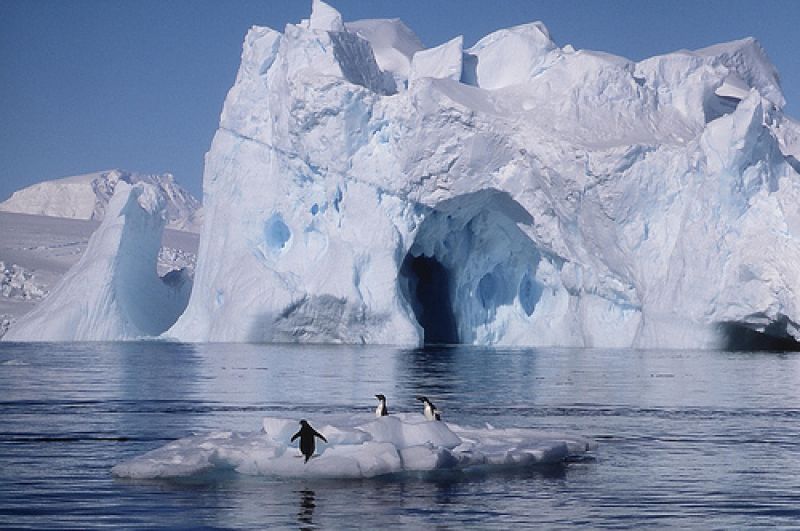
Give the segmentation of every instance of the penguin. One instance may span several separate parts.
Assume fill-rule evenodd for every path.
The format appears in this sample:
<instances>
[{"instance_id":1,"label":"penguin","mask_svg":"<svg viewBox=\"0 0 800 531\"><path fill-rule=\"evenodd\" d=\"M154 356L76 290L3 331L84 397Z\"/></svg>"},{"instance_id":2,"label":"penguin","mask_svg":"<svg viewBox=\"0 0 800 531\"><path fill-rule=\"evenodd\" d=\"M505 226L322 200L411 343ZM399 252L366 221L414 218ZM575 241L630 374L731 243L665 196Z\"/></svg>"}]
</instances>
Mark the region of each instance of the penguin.
<instances>
[{"instance_id":1,"label":"penguin","mask_svg":"<svg viewBox=\"0 0 800 531\"><path fill-rule=\"evenodd\" d=\"M386 397L382 394L377 394L374 396L378 399L379 403L375 411L376 417L388 416L388 410L386 404Z\"/></svg>"},{"instance_id":2,"label":"penguin","mask_svg":"<svg viewBox=\"0 0 800 531\"><path fill-rule=\"evenodd\" d=\"M427 397L423 396L418 396L416 399L424 403L424 413L425 417L429 420L442 420L439 412L435 406Z\"/></svg>"},{"instance_id":3,"label":"penguin","mask_svg":"<svg viewBox=\"0 0 800 531\"><path fill-rule=\"evenodd\" d=\"M318 437L322 440L327 443L327 439L313 428L305 419L300 421L300 430L292 436L291 441L292 442L299 437L300 441L299 447L302 453L305 457L304 463L307 463L314 453L315 449L315 437Z\"/></svg>"}]
</instances>

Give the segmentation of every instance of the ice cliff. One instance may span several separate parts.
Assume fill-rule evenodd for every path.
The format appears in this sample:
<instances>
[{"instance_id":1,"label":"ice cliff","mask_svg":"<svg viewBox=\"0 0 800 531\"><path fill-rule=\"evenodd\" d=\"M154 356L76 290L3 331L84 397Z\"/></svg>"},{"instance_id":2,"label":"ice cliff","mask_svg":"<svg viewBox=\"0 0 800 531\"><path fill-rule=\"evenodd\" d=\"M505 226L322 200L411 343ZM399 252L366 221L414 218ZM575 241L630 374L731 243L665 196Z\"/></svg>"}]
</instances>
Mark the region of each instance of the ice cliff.
<instances>
[{"instance_id":1,"label":"ice cliff","mask_svg":"<svg viewBox=\"0 0 800 531\"><path fill-rule=\"evenodd\" d=\"M104 221L90 239L86 250L79 262L69 269L50 294L32 311L16 322L2 339L8 341L73 341L129 339L160 334L170 327L186 307L192 283L185 270L171 271L163 277L157 276L156 267L166 215L166 201L157 188L147 183L130 184L119 182L113 197L108 204Z\"/></svg>"},{"instance_id":2,"label":"ice cliff","mask_svg":"<svg viewBox=\"0 0 800 531\"><path fill-rule=\"evenodd\" d=\"M202 226L202 212L200 202L177 183L171 174L146 175L115 169L110 170L46 181L32 185L16 192L8 199L0 204L0 211L75 219L100 220L104 218L108 203L113 195L118 183L134 184L138 182L145 182L158 188L166 200L167 227L192 232L199 232Z\"/></svg>"},{"instance_id":3,"label":"ice cliff","mask_svg":"<svg viewBox=\"0 0 800 531\"><path fill-rule=\"evenodd\" d=\"M556 45L541 22L496 31L465 50L461 38L424 50L408 28L396 19L347 23L329 6L315 0L311 18L280 32L255 26L245 39L240 70L228 97L207 160L204 178L207 223L202 238L195 286L188 308L167 335L189 341L294 341L415 344L438 342L515 345L713 347L752 333L799 340L800 246L800 193L798 125L783 114L784 101L776 72L758 43L750 39L633 62L613 55Z\"/></svg>"},{"instance_id":4,"label":"ice cliff","mask_svg":"<svg viewBox=\"0 0 800 531\"><path fill-rule=\"evenodd\" d=\"M194 287L187 309L165 336L188 341L340 342L418 345L432 342L543 346L696 347L734 346L762 338L797 344L800 339L800 210L800 125L783 114L784 101L776 72L756 40L746 39L694 51L681 51L640 61L555 44L541 21L501 30L465 49L461 37L427 50L398 19L345 23L334 8L315 0L310 18L279 31L254 26L245 38L240 69L228 96L206 162L204 177L204 221Z\"/></svg>"}]
</instances>

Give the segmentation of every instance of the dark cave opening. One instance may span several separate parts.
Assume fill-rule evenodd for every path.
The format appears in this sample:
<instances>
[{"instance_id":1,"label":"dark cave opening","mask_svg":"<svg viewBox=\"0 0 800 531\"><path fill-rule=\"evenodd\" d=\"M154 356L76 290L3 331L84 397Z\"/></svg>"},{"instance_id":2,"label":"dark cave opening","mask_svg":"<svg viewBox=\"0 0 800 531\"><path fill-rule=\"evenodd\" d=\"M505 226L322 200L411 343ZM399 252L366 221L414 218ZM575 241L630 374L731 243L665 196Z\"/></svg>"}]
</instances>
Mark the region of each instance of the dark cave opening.
<instances>
[{"instance_id":1,"label":"dark cave opening","mask_svg":"<svg viewBox=\"0 0 800 531\"><path fill-rule=\"evenodd\" d=\"M719 325L723 340L722 349L732 351L760 351L779 352L800 351L800 344L785 332L785 323L772 323L762 332L753 329L740 323L730 322Z\"/></svg>"},{"instance_id":2,"label":"dark cave opening","mask_svg":"<svg viewBox=\"0 0 800 531\"><path fill-rule=\"evenodd\" d=\"M424 345L458 344L459 340L455 317L452 306L450 272L439 261L432 257L420 256L415 257L410 255L404 260L401 270L401 274L407 281L407 295L418 322L424 331Z\"/></svg>"}]
</instances>

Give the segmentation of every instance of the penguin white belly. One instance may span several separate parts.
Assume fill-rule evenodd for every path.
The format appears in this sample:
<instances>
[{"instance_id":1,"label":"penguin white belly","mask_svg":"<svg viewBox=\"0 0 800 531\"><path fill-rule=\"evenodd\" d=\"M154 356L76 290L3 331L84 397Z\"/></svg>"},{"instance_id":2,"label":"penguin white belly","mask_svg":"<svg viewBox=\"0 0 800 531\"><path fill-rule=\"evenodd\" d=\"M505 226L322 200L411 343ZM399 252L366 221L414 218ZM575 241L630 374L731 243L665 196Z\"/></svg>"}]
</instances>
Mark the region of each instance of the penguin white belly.
<instances>
[{"instance_id":1,"label":"penguin white belly","mask_svg":"<svg viewBox=\"0 0 800 531\"><path fill-rule=\"evenodd\" d=\"M424 408L424 414L427 420L435 420L435 415L433 410L430 404L429 403L425 403Z\"/></svg>"}]
</instances>

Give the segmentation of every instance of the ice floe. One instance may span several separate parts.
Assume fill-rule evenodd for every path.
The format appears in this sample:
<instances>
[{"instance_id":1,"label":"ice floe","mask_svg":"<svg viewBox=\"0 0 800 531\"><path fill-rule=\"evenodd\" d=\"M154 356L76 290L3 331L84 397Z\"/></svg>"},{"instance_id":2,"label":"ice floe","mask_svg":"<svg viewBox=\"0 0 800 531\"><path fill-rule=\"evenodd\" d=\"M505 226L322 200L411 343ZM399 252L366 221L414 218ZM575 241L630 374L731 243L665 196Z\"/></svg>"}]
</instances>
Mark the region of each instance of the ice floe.
<instances>
[{"instance_id":1,"label":"ice floe","mask_svg":"<svg viewBox=\"0 0 800 531\"><path fill-rule=\"evenodd\" d=\"M327 439L328 443L317 441L317 455L305 465L296 444L288 442L299 426L296 419L264 417L262 430L248 433L224 431L186 437L117 465L111 470L115 476L140 479L175 478L231 469L242 474L287 477L346 478L368 478L392 474L440 471L487 471L559 463L571 456L581 455L594 449L595 443L582 437L550 433L528 428L467 427L441 421L429 421L419 414L398 414L365 421L363 417L353 417L336 425L326 424L320 419L310 421Z\"/></svg>"}]
</instances>

